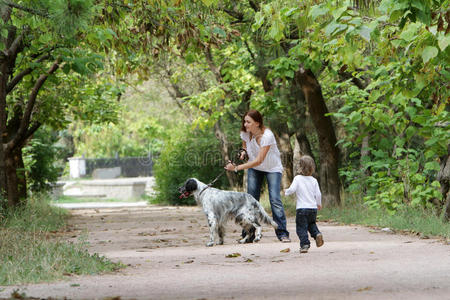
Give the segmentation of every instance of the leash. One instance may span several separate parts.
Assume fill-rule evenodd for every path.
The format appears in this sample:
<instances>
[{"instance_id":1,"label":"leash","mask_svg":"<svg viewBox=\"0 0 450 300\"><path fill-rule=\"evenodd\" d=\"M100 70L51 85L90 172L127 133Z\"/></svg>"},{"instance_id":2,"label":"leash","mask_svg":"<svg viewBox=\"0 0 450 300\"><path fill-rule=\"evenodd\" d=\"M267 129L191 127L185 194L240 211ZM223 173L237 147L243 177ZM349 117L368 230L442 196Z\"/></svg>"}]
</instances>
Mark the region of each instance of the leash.
<instances>
[{"instance_id":1,"label":"leash","mask_svg":"<svg viewBox=\"0 0 450 300\"><path fill-rule=\"evenodd\" d=\"M220 174L203 189L202 190L199 194L199 198L204 191L212 186L227 170L225 168ZM244 152L244 160L248 159L248 155L246 150L242 148L238 151L237 155L237 159L240 160L241 153ZM230 160L227 162L234 164L232 165L236 165L235 163Z\"/></svg>"},{"instance_id":2,"label":"leash","mask_svg":"<svg viewBox=\"0 0 450 300\"><path fill-rule=\"evenodd\" d=\"M225 168L218 176L203 189L202 190L199 194L199 198L200 196L203 192L214 184L226 171Z\"/></svg>"}]
</instances>

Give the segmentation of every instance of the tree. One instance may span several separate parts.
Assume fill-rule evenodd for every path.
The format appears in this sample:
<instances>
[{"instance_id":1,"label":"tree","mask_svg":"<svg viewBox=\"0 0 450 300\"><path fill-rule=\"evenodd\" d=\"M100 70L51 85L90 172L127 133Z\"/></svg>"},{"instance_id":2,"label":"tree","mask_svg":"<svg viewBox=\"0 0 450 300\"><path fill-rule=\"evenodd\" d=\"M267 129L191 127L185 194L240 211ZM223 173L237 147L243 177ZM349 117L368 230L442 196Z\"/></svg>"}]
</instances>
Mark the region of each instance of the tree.
<instances>
[{"instance_id":1,"label":"tree","mask_svg":"<svg viewBox=\"0 0 450 300\"><path fill-rule=\"evenodd\" d=\"M26 199L26 178L24 174L22 150L35 131L45 124L56 127L68 124L65 116L70 110L71 104L76 104L77 98L73 97L75 89L82 94L79 84L83 82L82 76L76 75L76 73L84 75L91 74L102 65L100 56L90 52L89 48L83 49L78 46L95 13L96 8L91 0L62 0L60 1L23 1L19 4L11 1L0 1L1 26L0 46L2 50L0 56L0 193L6 199L9 206L16 206ZM72 71L76 71L75 75L70 75Z\"/></svg>"}]
</instances>

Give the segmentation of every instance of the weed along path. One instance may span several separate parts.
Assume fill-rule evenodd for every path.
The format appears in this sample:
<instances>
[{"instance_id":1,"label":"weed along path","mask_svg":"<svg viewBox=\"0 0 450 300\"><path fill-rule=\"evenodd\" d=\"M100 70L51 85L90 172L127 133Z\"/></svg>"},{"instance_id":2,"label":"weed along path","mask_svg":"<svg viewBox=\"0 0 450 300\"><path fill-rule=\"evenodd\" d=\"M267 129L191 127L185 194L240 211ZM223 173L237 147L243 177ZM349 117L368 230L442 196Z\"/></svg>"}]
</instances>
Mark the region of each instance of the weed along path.
<instances>
[{"instance_id":1,"label":"weed along path","mask_svg":"<svg viewBox=\"0 0 450 300\"><path fill-rule=\"evenodd\" d=\"M205 217L198 207L166 207L146 206L79 209L73 210L67 239L76 241L82 237L89 242L89 252L102 254L114 261L120 261L128 267L114 273L88 276L69 276L60 282L0 287L0 298L8 298L15 289L27 296L42 299L109 299L116 297L123 299L328 299L450 299L450 246L436 239L421 239L415 236L395 234L379 230L355 226L340 226L328 223L318 223L324 235L325 245L317 249L314 244L308 254L300 254L294 219L288 218L288 226L293 243L283 244L277 241L273 231L265 226L261 243L240 245L236 241L241 231L233 222L229 222L224 246L205 247L208 235Z\"/></svg>"}]
</instances>

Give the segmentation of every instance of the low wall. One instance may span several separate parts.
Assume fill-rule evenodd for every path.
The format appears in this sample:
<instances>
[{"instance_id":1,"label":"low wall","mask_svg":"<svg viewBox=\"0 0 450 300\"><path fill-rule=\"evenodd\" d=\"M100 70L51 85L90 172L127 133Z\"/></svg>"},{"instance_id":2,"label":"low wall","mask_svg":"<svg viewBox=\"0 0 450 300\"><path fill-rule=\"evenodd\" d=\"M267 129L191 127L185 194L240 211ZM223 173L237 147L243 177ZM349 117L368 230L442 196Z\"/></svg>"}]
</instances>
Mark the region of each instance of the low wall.
<instances>
[{"instance_id":1,"label":"low wall","mask_svg":"<svg viewBox=\"0 0 450 300\"><path fill-rule=\"evenodd\" d=\"M151 191L153 183L153 177L138 177L136 178L103 179L91 180L65 181L63 187L63 195L67 196L85 198L101 198L125 200L138 199Z\"/></svg>"}]
</instances>

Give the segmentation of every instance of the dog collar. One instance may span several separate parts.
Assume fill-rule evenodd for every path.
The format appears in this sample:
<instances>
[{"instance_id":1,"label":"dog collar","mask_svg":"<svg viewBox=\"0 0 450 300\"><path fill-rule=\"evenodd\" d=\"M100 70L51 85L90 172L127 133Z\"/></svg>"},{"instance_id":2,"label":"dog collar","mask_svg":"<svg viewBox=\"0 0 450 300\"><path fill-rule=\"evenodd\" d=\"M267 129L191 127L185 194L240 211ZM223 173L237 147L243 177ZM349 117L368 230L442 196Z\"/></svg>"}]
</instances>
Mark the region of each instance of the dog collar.
<instances>
[{"instance_id":1,"label":"dog collar","mask_svg":"<svg viewBox=\"0 0 450 300\"><path fill-rule=\"evenodd\" d=\"M199 198L200 196L204 191L210 187L210 185L207 185L204 189L203 188L199 194Z\"/></svg>"}]
</instances>

